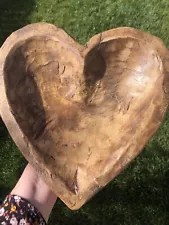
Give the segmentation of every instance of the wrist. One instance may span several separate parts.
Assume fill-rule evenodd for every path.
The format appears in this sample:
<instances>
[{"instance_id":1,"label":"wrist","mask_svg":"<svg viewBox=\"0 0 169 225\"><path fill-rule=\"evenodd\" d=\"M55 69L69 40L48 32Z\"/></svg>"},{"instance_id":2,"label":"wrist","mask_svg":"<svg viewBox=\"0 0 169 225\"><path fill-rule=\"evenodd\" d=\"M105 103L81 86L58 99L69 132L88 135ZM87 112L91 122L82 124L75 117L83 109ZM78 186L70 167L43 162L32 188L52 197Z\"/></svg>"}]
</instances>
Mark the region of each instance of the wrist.
<instances>
[{"instance_id":1,"label":"wrist","mask_svg":"<svg viewBox=\"0 0 169 225\"><path fill-rule=\"evenodd\" d=\"M47 222L50 213L57 198L55 194L51 191L47 185L33 167L29 164L28 164L25 169L21 177L15 187L12 191L11 194L18 195L21 197L26 199L37 208Z\"/></svg>"}]
</instances>

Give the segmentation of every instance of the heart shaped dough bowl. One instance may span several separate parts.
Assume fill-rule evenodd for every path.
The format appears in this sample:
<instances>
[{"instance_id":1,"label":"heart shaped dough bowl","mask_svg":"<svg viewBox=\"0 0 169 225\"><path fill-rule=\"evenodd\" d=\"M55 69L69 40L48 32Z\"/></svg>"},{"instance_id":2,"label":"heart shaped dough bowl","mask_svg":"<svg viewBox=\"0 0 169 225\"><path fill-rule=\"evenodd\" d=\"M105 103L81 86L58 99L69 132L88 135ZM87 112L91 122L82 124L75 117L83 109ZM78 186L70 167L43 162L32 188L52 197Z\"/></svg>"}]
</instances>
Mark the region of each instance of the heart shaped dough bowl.
<instances>
[{"instance_id":1,"label":"heart shaped dough bowl","mask_svg":"<svg viewBox=\"0 0 169 225\"><path fill-rule=\"evenodd\" d=\"M131 28L118 28L107 31L92 37L85 48L76 42L62 30L52 25L44 23L39 23L27 26L13 33L5 42L0 51L0 113L12 137L22 153L43 177L47 184L61 199L70 209L78 209L126 167L140 152L161 124L168 106L169 52L160 39L144 32Z\"/></svg>"}]
</instances>

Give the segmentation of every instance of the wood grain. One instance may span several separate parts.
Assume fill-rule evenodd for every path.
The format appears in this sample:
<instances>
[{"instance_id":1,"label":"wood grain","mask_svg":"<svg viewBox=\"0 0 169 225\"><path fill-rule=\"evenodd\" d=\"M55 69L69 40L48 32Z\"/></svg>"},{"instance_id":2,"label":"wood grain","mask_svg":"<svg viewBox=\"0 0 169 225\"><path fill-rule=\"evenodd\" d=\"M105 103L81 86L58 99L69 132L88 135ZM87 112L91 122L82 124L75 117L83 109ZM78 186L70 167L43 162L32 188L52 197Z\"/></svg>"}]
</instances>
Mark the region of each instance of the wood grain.
<instances>
[{"instance_id":1,"label":"wood grain","mask_svg":"<svg viewBox=\"0 0 169 225\"><path fill-rule=\"evenodd\" d=\"M26 159L37 169L51 189L72 209L78 209L117 175L137 156L161 124L168 106L169 58L169 52L160 39L144 32L131 28L118 28L101 33L91 38L85 47L76 42L62 30L50 24L39 23L27 26L13 33L5 42L0 51L0 114L13 139Z\"/></svg>"}]
</instances>

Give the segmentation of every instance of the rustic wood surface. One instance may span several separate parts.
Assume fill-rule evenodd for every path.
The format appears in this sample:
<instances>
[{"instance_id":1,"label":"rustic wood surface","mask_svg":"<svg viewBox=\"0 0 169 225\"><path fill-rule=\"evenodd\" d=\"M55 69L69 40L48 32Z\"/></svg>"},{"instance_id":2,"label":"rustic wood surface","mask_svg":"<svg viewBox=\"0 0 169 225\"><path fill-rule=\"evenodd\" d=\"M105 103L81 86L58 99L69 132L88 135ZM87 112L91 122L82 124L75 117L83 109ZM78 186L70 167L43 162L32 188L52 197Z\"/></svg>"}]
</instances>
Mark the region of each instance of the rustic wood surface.
<instances>
[{"instance_id":1,"label":"rustic wood surface","mask_svg":"<svg viewBox=\"0 0 169 225\"><path fill-rule=\"evenodd\" d=\"M137 156L161 124L168 106L169 70L169 52L160 39L144 32L131 28L118 28L101 33L91 38L85 47L76 42L62 30L50 24L40 23L26 26L12 34L0 49L0 114L13 139L26 159L31 163L42 176L51 189L57 194L66 205L72 209L78 209L117 175Z\"/></svg>"}]
</instances>

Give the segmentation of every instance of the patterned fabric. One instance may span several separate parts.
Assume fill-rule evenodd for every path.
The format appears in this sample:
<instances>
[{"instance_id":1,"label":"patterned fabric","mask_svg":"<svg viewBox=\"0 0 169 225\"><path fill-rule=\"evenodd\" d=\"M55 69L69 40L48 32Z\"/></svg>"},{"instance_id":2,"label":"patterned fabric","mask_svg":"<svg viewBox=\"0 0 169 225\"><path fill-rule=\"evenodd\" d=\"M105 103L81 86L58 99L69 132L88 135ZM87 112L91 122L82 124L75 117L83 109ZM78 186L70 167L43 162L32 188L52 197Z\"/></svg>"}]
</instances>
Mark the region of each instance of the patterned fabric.
<instances>
[{"instance_id":1,"label":"patterned fabric","mask_svg":"<svg viewBox=\"0 0 169 225\"><path fill-rule=\"evenodd\" d=\"M26 200L16 195L8 195L5 200L0 207L0 225L46 225L46 223L44 219L38 210L33 206Z\"/></svg>"}]
</instances>

